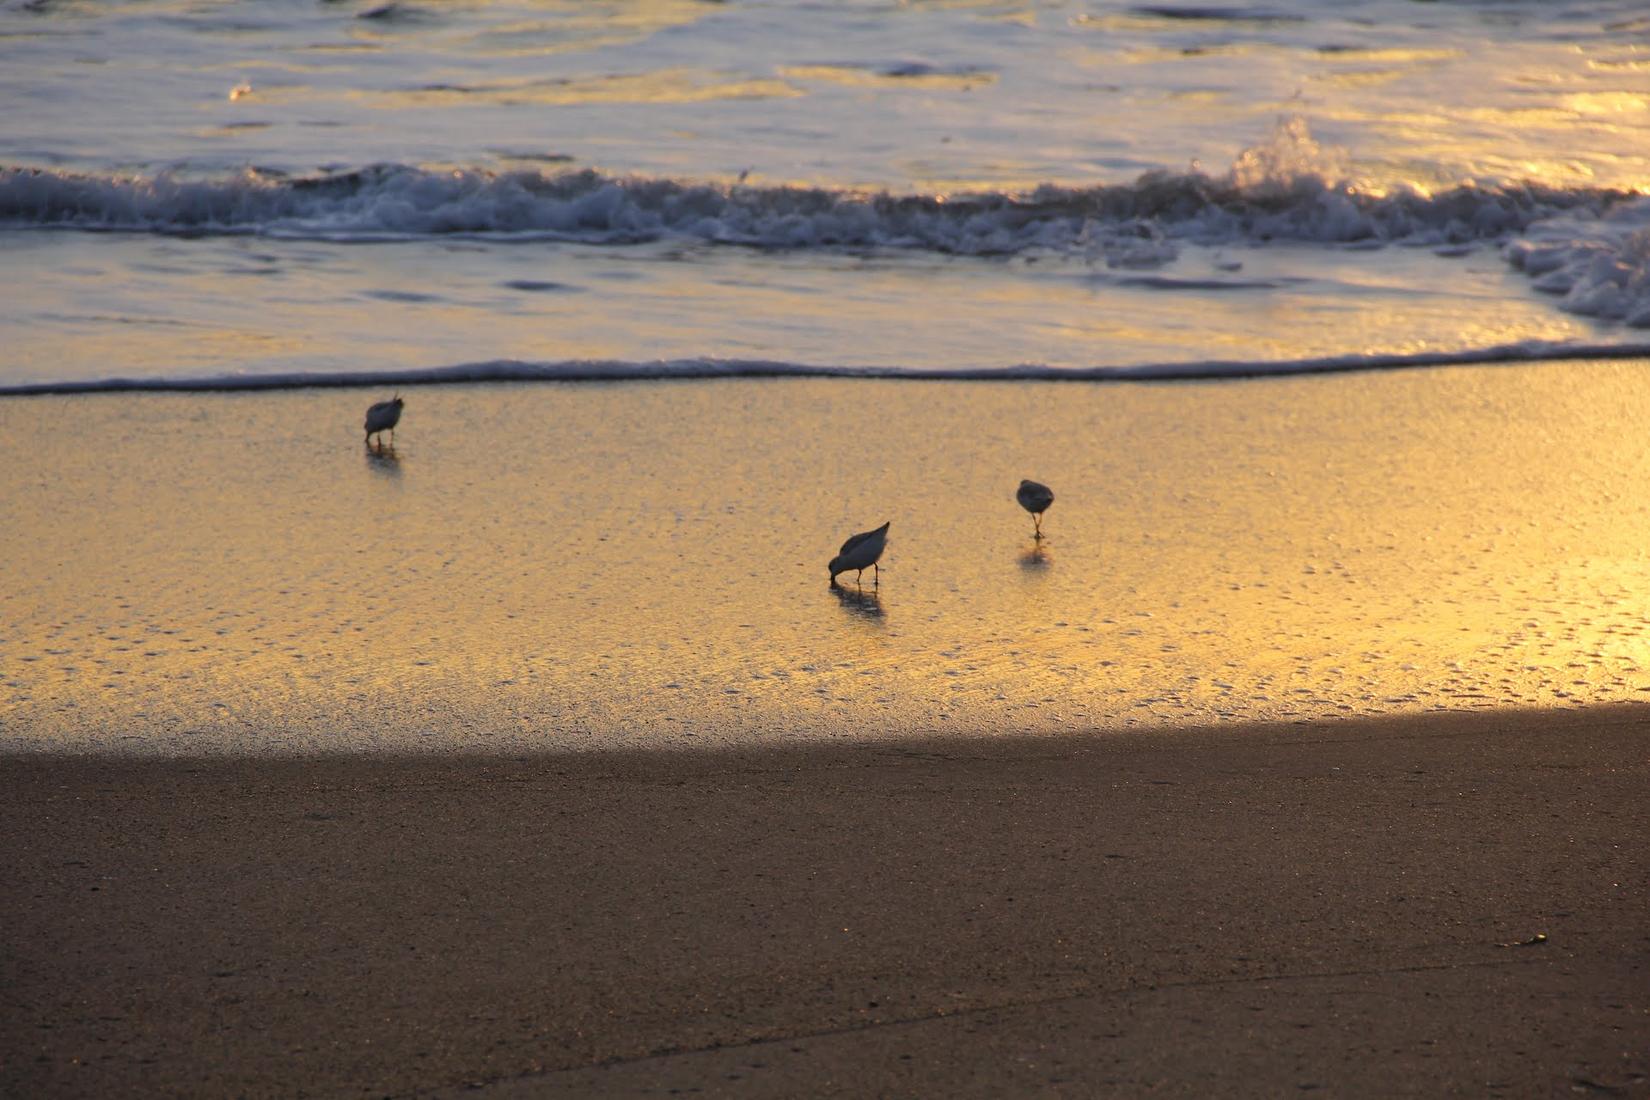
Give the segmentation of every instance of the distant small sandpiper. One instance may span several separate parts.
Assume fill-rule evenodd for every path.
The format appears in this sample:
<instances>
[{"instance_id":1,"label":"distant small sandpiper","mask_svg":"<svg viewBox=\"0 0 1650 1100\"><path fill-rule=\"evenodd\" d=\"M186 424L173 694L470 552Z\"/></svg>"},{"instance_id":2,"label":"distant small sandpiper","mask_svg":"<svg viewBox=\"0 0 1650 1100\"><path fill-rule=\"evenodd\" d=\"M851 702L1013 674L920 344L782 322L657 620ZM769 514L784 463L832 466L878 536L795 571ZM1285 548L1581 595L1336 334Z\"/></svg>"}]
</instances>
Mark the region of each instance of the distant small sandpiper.
<instances>
[{"instance_id":1,"label":"distant small sandpiper","mask_svg":"<svg viewBox=\"0 0 1650 1100\"><path fill-rule=\"evenodd\" d=\"M1025 478L1020 483L1015 495L1018 502L1023 508L1033 515L1035 526L1035 538L1039 540L1043 538L1040 527L1042 513L1050 507L1054 500L1054 494L1047 486Z\"/></svg>"},{"instance_id":2,"label":"distant small sandpiper","mask_svg":"<svg viewBox=\"0 0 1650 1100\"><path fill-rule=\"evenodd\" d=\"M831 587L837 587L836 575L851 569L856 571L856 584L864 568L871 567L875 568L874 583L880 584L880 572L877 563L886 546L890 521L873 530L852 535L842 544L839 554L831 560L829 567Z\"/></svg>"},{"instance_id":3,"label":"distant small sandpiper","mask_svg":"<svg viewBox=\"0 0 1650 1100\"><path fill-rule=\"evenodd\" d=\"M373 404L367 411L364 424L366 440L370 445L372 435L379 434L379 445L382 446L382 431L390 431L392 447L394 442L394 429L398 422L404 405L404 400L397 395L392 400Z\"/></svg>"}]
</instances>

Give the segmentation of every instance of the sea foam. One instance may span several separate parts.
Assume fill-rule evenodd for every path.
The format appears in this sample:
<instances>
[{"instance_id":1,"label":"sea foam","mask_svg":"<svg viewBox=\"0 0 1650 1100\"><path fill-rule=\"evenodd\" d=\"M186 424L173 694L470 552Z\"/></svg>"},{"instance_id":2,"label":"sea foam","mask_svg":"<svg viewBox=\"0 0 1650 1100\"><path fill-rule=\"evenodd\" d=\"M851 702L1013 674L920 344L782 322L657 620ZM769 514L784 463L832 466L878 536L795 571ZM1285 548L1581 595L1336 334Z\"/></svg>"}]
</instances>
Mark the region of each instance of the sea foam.
<instances>
[{"instance_id":1,"label":"sea foam","mask_svg":"<svg viewBox=\"0 0 1650 1100\"><path fill-rule=\"evenodd\" d=\"M1560 296L1560 307L1576 314L1623 321L1631 327L1650 328L1650 197L1615 205L1602 216L1589 218L1559 217L1533 227L1530 234L1510 244L1505 253L1512 264L1533 278L1536 289Z\"/></svg>"},{"instance_id":2,"label":"sea foam","mask_svg":"<svg viewBox=\"0 0 1650 1100\"><path fill-rule=\"evenodd\" d=\"M982 257L1057 255L1124 270L1160 269L1177 260L1183 245L1260 248L1274 242L1362 248L1391 244L1431 248L1446 256L1493 245L1571 313L1650 327L1650 196L1627 190L1528 182L1464 181L1445 188L1357 183L1346 151L1314 142L1303 119L1283 119L1269 139L1241 153L1225 173L1153 170L1128 183L1080 187L1050 184L1019 192L898 193L810 186L760 186L576 171L441 169L387 163L299 178L251 167L227 176L198 178L175 172L135 175L80 173L39 168L0 168L0 227L361 242L461 237L502 242L560 241L613 246L665 241L783 250L904 250Z\"/></svg>"},{"instance_id":3,"label":"sea foam","mask_svg":"<svg viewBox=\"0 0 1650 1100\"><path fill-rule=\"evenodd\" d=\"M1462 184L1433 193L1409 186L1369 191L1314 171L1258 173L1242 161L1230 174L1153 171L1130 183L1079 188L1049 184L1021 193L899 194L813 187L725 185L674 179L612 176L592 169L551 174L533 171L433 170L401 165L378 165L315 177L289 178L249 169L228 177L195 179L169 173L141 176L83 174L32 168L0 168L0 225L189 235L241 235L366 241L448 236L616 244L675 239L764 248L869 248L916 249L966 255L1008 255L1043 249L1092 252L1131 265L1173 258L1173 241L1235 245L1280 240L1329 243L1384 242L1431 245L1500 240L1562 213L1594 218L1635 197L1631 192L1534 184Z\"/></svg>"}]
</instances>

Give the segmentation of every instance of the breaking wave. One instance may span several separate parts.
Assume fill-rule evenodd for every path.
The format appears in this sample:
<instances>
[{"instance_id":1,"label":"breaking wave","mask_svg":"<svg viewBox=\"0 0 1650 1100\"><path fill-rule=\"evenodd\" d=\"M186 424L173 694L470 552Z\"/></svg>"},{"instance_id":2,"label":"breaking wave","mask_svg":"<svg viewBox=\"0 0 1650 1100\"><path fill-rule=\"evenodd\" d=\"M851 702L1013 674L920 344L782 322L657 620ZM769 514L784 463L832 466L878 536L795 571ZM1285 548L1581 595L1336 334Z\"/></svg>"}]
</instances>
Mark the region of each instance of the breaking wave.
<instances>
[{"instance_id":1,"label":"breaking wave","mask_svg":"<svg viewBox=\"0 0 1650 1100\"><path fill-rule=\"evenodd\" d=\"M1131 183L1080 188L1046 185L1024 193L899 194L794 186L721 185L672 179L611 176L591 169L553 174L532 171L432 170L400 165L378 165L316 177L290 178L250 168L224 178L194 179L168 173L143 176L81 174L36 168L0 167L0 225L184 235L257 235L342 241L374 241L446 236L623 244L669 239L770 248L874 248L919 249L969 255L1004 255L1039 249L1114 248L1125 254L1156 241L1238 242L1274 240L1448 244L1499 239L1564 213L1603 214L1634 193L1533 184L1459 185L1433 194L1413 187L1369 192L1315 172L1256 173L1242 161L1229 174L1151 172Z\"/></svg>"},{"instance_id":2,"label":"breaking wave","mask_svg":"<svg viewBox=\"0 0 1650 1100\"><path fill-rule=\"evenodd\" d=\"M918 250L968 256L1009 256L1042 251L1074 256L1120 269L1153 269L1175 260L1181 243L1237 247L1282 241L1354 246L1401 244L1450 252L1483 244L1503 246L1510 262L1533 277L1537 289L1562 296L1561 307L1576 313L1650 328L1650 195L1618 189L1471 181L1434 191L1408 185L1376 188L1353 183L1346 153L1317 145L1301 119L1284 119L1270 140L1241 153L1227 173L1153 171L1129 183L1077 188L1050 184L1024 192L905 194L800 186L757 186L606 174L592 169L562 172L431 169L389 163L300 178L250 168L226 177L194 178L179 174L105 175L0 166L0 227L169 234L183 236L243 235L350 242L460 237L509 242L556 241L618 246L664 240L773 249Z\"/></svg>"}]
</instances>

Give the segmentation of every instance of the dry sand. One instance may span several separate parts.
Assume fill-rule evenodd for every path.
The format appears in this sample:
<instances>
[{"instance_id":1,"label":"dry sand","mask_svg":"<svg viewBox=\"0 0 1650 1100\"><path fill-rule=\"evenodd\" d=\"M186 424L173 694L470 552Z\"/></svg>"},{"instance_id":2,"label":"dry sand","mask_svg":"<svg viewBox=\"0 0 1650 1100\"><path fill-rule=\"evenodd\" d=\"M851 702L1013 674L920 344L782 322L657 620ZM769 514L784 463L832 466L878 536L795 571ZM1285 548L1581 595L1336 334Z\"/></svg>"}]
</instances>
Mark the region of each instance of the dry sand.
<instances>
[{"instance_id":1,"label":"dry sand","mask_svg":"<svg viewBox=\"0 0 1650 1100\"><path fill-rule=\"evenodd\" d=\"M845 1095L1650 1095L1650 713L1624 708L1049 739L967 739L697 753L164 761L28 756L4 760L0 1093L8 1096L560 1094Z\"/></svg>"}]
</instances>

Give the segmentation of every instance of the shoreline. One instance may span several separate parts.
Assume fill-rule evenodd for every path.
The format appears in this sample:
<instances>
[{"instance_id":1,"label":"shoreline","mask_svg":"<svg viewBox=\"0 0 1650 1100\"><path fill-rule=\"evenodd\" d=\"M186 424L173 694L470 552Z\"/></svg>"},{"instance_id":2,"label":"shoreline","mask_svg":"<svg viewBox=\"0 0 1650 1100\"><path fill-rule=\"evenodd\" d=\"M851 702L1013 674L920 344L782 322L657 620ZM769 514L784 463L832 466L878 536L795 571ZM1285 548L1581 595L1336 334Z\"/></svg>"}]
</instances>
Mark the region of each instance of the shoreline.
<instances>
[{"instance_id":1,"label":"shoreline","mask_svg":"<svg viewBox=\"0 0 1650 1100\"><path fill-rule=\"evenodd\" d=\"M810 379L849 381L924 382L1214 383L1481 366L1540 366L1650 359L1650 343L1590 343L1532 340L1517 343L1410 353L1348 353L1275 360L1214 360L1064 366L1034 363L993 366L909 367L887 364L835 364L695 355L643 361L584 359L550 361L502 359L415 368L326 372L280 371L259 375L109 377L0 384L0 398L67 397L118 394L231 394L276 391L530 384L578 384Z\"/></svg>"},{"instance_id":2,"label":"shoreline","mask_svg":"<svg viewBox=\"0 0 1650 1100\"><path fill-rule=\"evenodd\" d=\"M1344 1093L1545 1095L1578 1087L1638 1095L1650 1080L1650 807L1650 710L1606 707L1154 732L606 753L143 760L4 756L5 947L2 1091L37 1096L346 1093L518 1096L697 1088L711 1095L935 1093L1254 1095L1302 1088Z\"/></svg>"}]
</instances>

